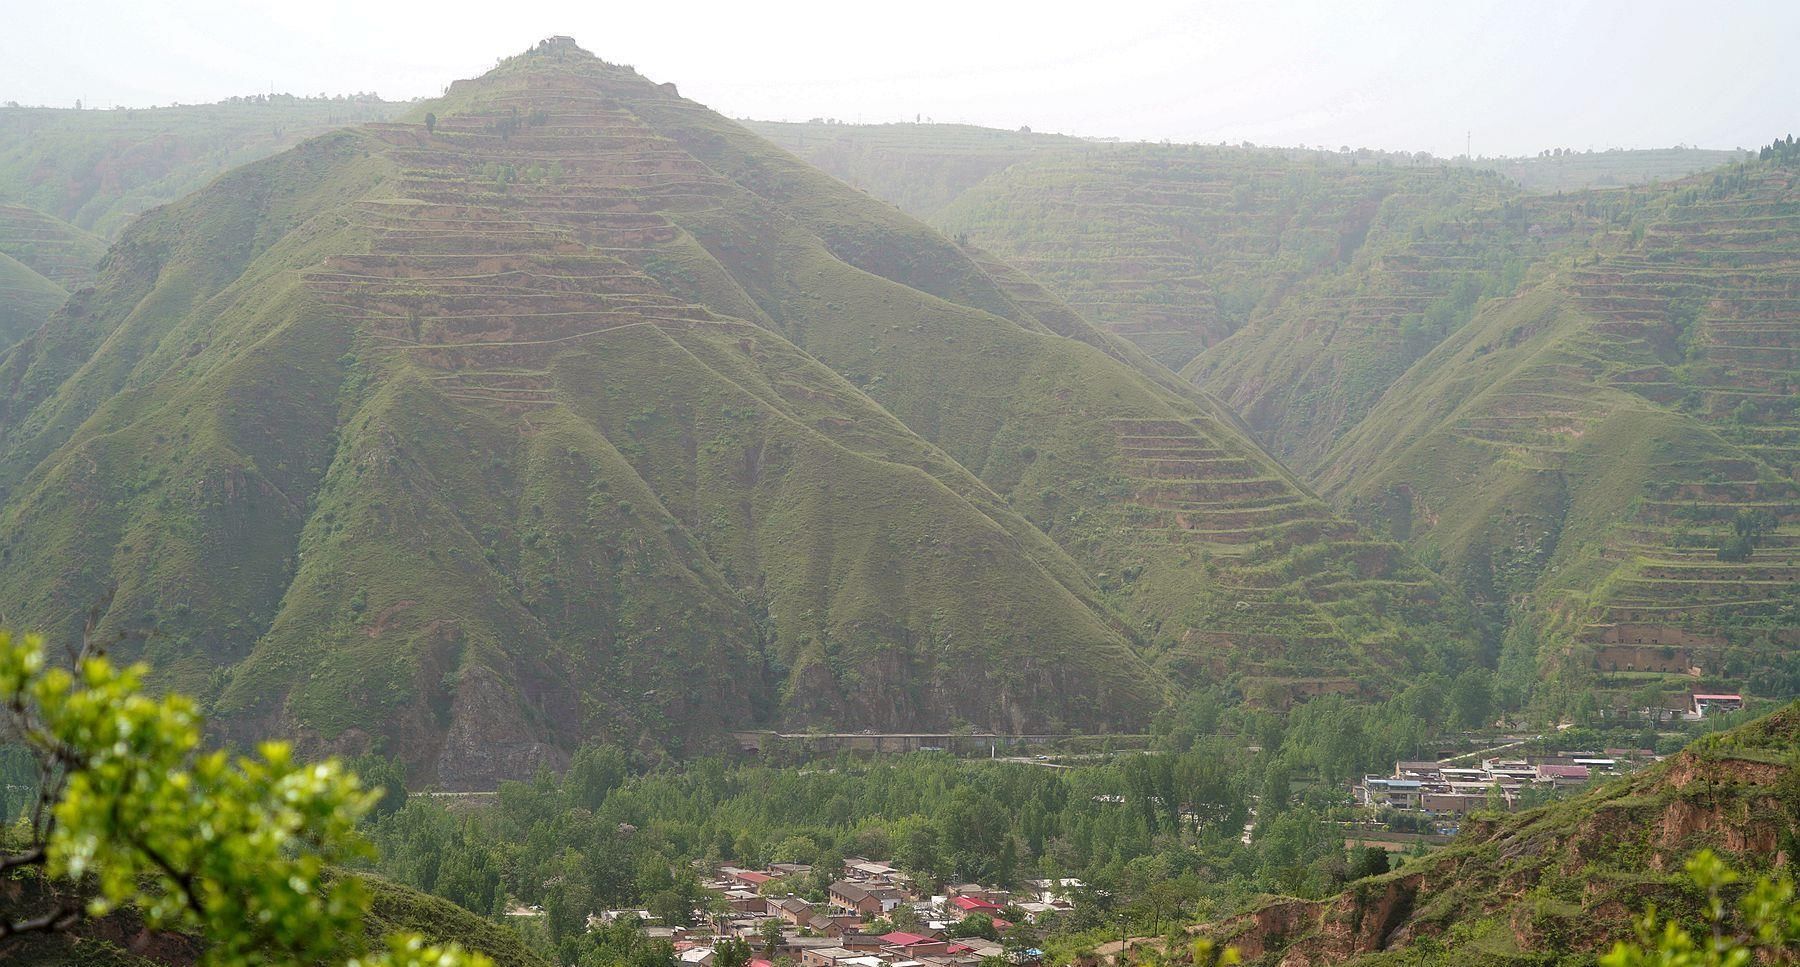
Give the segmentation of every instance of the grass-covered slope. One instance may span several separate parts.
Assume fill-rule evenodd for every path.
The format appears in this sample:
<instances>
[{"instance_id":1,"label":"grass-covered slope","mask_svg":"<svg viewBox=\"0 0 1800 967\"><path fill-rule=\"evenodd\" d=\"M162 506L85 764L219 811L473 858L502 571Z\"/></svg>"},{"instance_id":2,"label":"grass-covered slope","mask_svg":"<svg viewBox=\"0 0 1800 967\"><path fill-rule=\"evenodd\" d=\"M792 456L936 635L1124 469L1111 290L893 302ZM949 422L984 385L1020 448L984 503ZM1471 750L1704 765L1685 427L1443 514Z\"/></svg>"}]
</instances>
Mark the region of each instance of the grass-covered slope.
<instances>
[{"instance_id":1,"label":"grass-covered slope","mask_svg":"<svg viewBox=\"0 0 1800 967\"><path fill-rule=\"evenodd\" d=\"M0 348L9 345L41 325L68 296L66 289L0 251Z\"/></svg>"},{"instance_id":2,"label":"grass-covered slope","mask_svg":"<svg viewBox=\"0 0 1800 967\"><path fill-rule=\"evenodd\" d=\"M1369 224L1361 245L1345 262L1311 274L1262 304L1242 327L1192 360L1182 374L1215 394L1241 414L1262 441L1308 479L1324 471L1324 457L1414 363L1469 320L1487 301L1507 296L1545 273L1544 260L1570 249L1583 247L1628 201L1614 198L1542 198L1524 195L1496 183L1480 186L1450 182L1431 193L1397 194L1386 199Z\"/></svg>"},{"instance_id":3,"label":"grass-covered slope","mask_svg":"<svg viewBox=\"0 0 1800 967\"><path fill-rule=\"evenodd\" d=\"M1800 835L1800 703L1739 728L1705 737L1663 763L1557 803L1511 816L1475 819L1452 844L1387 874L1359 881L1343 894L1317 901L1273 897L1251 912L1201 930L1236 946L1251 964L1508 964L1591 963L1595 954L1632 935L1632 920L1651 902L1664 915L1695 922L1703 897L1683 882L1682 865L1697 850L1709 847L1741 872L1755 874L1793 861Z\"/></svg>"},{"instance_id":4,"label":"grass-covered slope","mask_svg":"<svg viewBox=\"0 0 1800 967\"><path fill-rule=\"evenodd\" d=\"M470 786L531 772L594 736L685 750L718 741L723 728L756 724L1045 730L1138 728L1185 681L1272 679L1293 692L1385 688L1412 669L1462 661L1472 650L1467 608L1391 541L1370 539L1324 506L1197 391L1090 324L1022 275L814 169L673 91L554 40L394 122L333 134L244 169L132 226L109 256L101 280L0 361L0 599L11 621L72 635L93 603L168 682L205 696L230 735L297 734L330 749L384 748L406 755L417 775Z\"/></svg>"},{"instance_id":5,"label":"grass-covered slope","mask_svg":"<svg viewBox=\"0 0 1800 967\"><path fill-rule=\"evenodd\" d=\"M1348 161L1325 153L1292 157L1280 152L1224 147L1163 145L1122 147L1019 163L983 181L940 212L934 221L948 232L964 235L1042 280L1095 322L1133 341L1170 367L1179 368L1283 299L1289 288L1312 278L1340 272L1354 264L1373 232L1407 231L1420 219L1505 190L1496 178L1466 172Z\"/></svg>"},{"instance_id":6,"label":"grass-covered slope","mask_svg":"<svg viewBox=\"0 0 1800 967\"><path fill-rule=\"evenodd\" d=\"M135 109L93 110L29 107L0 107L0 204L22 205L48 214L101 237L115 238L136 214L185 195L233 167L274 154L318 134L356 122L390 117L407 107L370 98L304 99L284 95L233 100L214 104Z\"/></svg>"},{"instance_id":7,"label":"grass-covered slope","mask_svg":"<svg viewBox=\"0 0 1800 967\"><path fill-rule=\"evenodd\" d=\"M107 246L104 241L49 215L21 206L0 205L0 347L8 346L40 326L73 290L88 282Z\"/></svg>"},{"instance_id":8,"label":"grass-covered slope","mask_svg":"<svg viewBox=\"0 0 1800 967\"><path fill-rule=\"evenodd\" d=\"M781 226L780 245L747 267L708 230L757 197L714 173L640 119L612 90L683 104L645 80L571 49L552 47L515 61L438 104L435 134L418 122L333 134L244 169L133 226L114 250L99 283L0 362L6 419L0 421L0 596L10 620L69 636L91 604L106 603L101 631L141 634L120 647L150 660L164 681L206 696L231 735L291 732L331 749L383 747L406 756L420 776L471 785L528 773L596 734L675 747L716 742L722 728L768 722L946 728L959 721L1006 729L1135 727L1162 703L1164 686L1083 570L976 478L789 341L746 290L823 272L843 287L786 316L911 314L950 328L989 317L846 266L778 209L749 209L744 222Z\"/></svg>"},{"instance_id":9,"label":"grass-covered slope","mask_svg":"<svg viewBox=\"0 0 1800 967\"><path fill-rule=\"evenodd\" d=\"M1249 439L1217 403L1175 379L1128 343L1102 332L1042 287L982 249L952 245L922 224L826 177L733 124L674 100L651 100L633 109L766 204L778 205L824 243L839 263L863 270L853 277L831 263L797 280L769 277L743 254L780 250L779 220L751 219L689 229L727 262L771 318L811 353L849 378L908 426L944 448L1078 559L1181 682L1197 676L1271 680L1294 693L1385 688L1401 670L1468 657L1473 637L1464 603L1389 541L1372 540L1328 509ZM878 283L882 280L983 311L946 318L937 304ZM831 294L869 291L865 304L892 304L890 312L850 312Z\"/></svg>"},{"instance_id":10,"label":"grass-covered slope","mask_svg":"<svg viewBox=\"0 0 1800 967\"><path fill-rule=\"evenodd\" d=\"M1321 485L1370 523L1426 549L1483 596L1532 600L1535 631L1512 641L1522 675L1535 664L1569 673L1568 702L1598 683L1619 690L1745 685L1764 694L1788 695L1800 686L1795 674L1800 493L1796 485L1800 375L1794 354L1800 317L1800 198L1792 169L1754 166L1639 196L1628 229L1514 298L1495 301L1409 371L1322 462ZM1746 545L1736 542L1740 525L1754 531Z\"/></svg>"}]
</instances>

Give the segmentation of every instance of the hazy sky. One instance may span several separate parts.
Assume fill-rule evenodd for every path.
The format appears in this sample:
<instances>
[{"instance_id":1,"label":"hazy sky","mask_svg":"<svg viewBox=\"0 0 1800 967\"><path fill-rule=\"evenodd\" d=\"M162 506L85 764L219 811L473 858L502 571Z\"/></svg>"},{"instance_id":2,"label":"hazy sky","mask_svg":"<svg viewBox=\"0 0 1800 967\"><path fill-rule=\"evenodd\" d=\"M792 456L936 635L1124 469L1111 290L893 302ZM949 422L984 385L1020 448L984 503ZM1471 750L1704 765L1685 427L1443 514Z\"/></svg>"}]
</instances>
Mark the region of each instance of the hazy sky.
<instances>
[{"instance_id":1,"label":"hazy sky","mask_svg":"<svg viewBox=\"0 0 1800 967\"><path fill-rule=\"evenodd\" d=\"M1476 154L1530 154L1547 147L1751 147L1800 127L1800 0L1749 2L1370 2L1088 3L907 0L819 2L668 0L307 0L289 3L215 0L0 0L0 99L62 107L191 103L271 90L299 93L374 91L390 99L431 95L550 34L567 33L604 59L628 64L731 116L802 120L817 116L874 122L915 118L1137 139L1391 148L1460 154L1468 131Z\"/></svg>"}]
</instances>

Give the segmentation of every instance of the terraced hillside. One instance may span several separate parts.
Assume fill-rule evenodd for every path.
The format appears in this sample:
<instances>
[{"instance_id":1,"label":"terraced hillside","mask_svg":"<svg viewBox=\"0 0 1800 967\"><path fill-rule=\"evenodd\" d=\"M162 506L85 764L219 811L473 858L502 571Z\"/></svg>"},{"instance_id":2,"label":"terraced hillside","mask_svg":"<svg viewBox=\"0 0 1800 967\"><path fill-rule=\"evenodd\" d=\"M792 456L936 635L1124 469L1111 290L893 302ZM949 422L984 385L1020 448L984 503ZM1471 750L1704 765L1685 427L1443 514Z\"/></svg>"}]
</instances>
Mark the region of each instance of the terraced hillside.
<instances>
[{"instance_id":1,"label":"terraced hillside","mask_svg":"<svg viewBox=\"0 0 1800 967\"><path fill-rule=\"evenodd\" d=\"M1469 822L1454 843L1385 875L1360 880L1341 895L1318 901L1271 897L1251 912L1198 930L1235 945L1251 964L1529 964L1545 963L1552 954L1587 958L1632 935L1632 920L1651 902L1663 917L1696 923L1704 896L1682 881L1681 864L1700 848L1712 849L1745 875L1792 863L1800 831L1800 704L1729 731L1704 737L1667 761L1565 801L1514 815Z\"/></svg>"},{"instance_id":2,"label":"terraced hillside","mask_svg":"<svg viewBox=\"0 0 1800 967\"><path fill-rule=\"evenodd\" d=\"M745 127L837 177L928 222L955 199L991 175L1011 165L1051 153L1063 154L1105 149L1104 144L1066 136L994 129L968 125L930 123L862 125L821 122L777 122L744 120Z\"/></svg>"},{"instance_id":3,"label":"terraced hillside","mask_svg":"<svg viewBox=\"0 0 1800 967\"><path fill-rule=\"evenodd\" d=\"M1527 158L1480 159L1473 165L1494 170L1529 191L1543 193L1649 185L1661 181L1672 181L1745 160L1748 155L1743 151L1678 147L1663 149L1614 149L1578 152L1572 150Z\"/></svg>"},{"instance_id":4,"label":"terraced hillside","mask_svg":"<svg viewBox=\"0 0 1800 967\"><path fill-rule=\"evenodd\" d=\"M1492 304L1412 369L1324 461L1323 487L1443 558L1447 569L1507 595L1533 595L1538 635L1517 635L1520 668L1538 664L1566 675L1576 688L1590 680L1631 695L1744 683L1761 694L1788 695L1800 689L1794 658L1800 641L1800 489L1796 487L1800 325L1800 191L1792 168L1755 165L1644 196L1633 213L1632 231L1518 297Z\"/></svg>"},{"instance_id":5,"label":"terraced hillside","mask_svg":"<svg viewBox=\"0 0 1800 967\"><path fill-rule=\"evenodd\" d=\"M136 214L189 193L233 167L274 154L318 134L356 122L391 117L408 106L367 97L330 100L284 96L237 99L216 104L102 111L28 107L0 107L0 204L22 205L54 216L96 235L114 239Z\"/></svg>"},{"instance_id":6,"label":"terraced hillside","mask_svg":"<svg viewBox=\"0 0 1800 967\"><path fill-rule=\"evenodd\" d=\"M1305 477L1322 473L1327 453L1416 361L1469 320L1487 301L1510 295L1529 280L1544 277L1550 258L1585 249L1631 205L1631 198L1526 196L1497 185L1484 194L1390 199L1371 224L1361 246L1347 264L1308 276L1262 307L1231 336L1207 349L1183 370L1183 376L1215 394L1241 414L1260 439Z\"/></svg>"},{"instance_id":7,"label":"terraced hillside","mask_svg":"<svg viewBox=\"0 0 1800 967\"><path fill-rule=\"evenodd\" d=\"M27 208L0 204L0 347L7 346L37 328L66 299L68 292L88 282L106 247L104 241L53 217Z\"/></svg>"},{"instance_id":8,"label":"terraced hillside","mask_svg":"<svg viewBox=\"0 0 1800 967\"><path fill-rule=\"evenodd\" d=\"M1130 340L1176 370L1284 298L1289 288L1308 278L1336 272L1354 261L1378 224L1409 230L1414 219L1500 196L1506 189L1490 175L1350 162L1320 153L1297 160L1281 152L1234 148L1166 146L1126 146L1075 156L1057 156L1015 165L979 183L933 217L944 231L965 236L1042 280L1096 323Z\"/></svg>"},{"instance_id":9,"label":"terraced hillside","mask_svg":"<svg viewBox=\"0 0 1800 967\"><path fill-rule=\"evenodd\" d=\"M1309 689L1381 688L1408 670L1464 660L1472 649L1466 606L1389 541L1366 539L1236 431L1216 404L1092 327L1029 280L811 169L698 104L557 39L395 122L335 133L244 169L134 225L113 250L100 280L0 361L0 603L12 621L68 634L99 601L102 633L122 632L166 681L205 696L231 736L296 733L318 747L405 749L415 776L467 787L532 772L593 735L675 750L707 747L730 725L1094 729L1136 727L1187 677L1233 671Z\"/></svg>"}]
</instances>

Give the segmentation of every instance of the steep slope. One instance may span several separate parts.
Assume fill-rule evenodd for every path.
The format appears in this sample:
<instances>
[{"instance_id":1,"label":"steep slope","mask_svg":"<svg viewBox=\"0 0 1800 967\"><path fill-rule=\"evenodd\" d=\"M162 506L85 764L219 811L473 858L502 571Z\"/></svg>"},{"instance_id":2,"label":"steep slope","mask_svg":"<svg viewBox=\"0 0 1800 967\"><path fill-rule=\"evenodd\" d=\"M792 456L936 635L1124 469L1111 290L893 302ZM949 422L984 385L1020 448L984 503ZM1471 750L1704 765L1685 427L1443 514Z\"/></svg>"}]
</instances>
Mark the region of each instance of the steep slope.
<instances>
[{"instance_id":1,"label":"steep slope","mask_svg":"<svg viewBox=\"0 0 1800 967\"><path fill-rule=\"evenodd\" d=\"M1129 344L1101 332L1039 285L978 249L950 246L923 225L819 174L730 123L673 98L632 100L632 109L716 170L788 213L821 239L842 264L985 312L953 327L905 316L849 312L827 300L824 315L815 315L819 297L776 277L744 286L797 343L847 377L914 430L943 447L1083 563L1181 682L1198 677L1268 683L1296 697L1324 691L1384 691L1403 670L1468 660L1475 648L1467 604L1388 541L1372 540L1329 510L1247 437L1216 402L1184 385ZM776 219L717 226L683 224L741 278L761 273L738 254L750 236L756 253L780 249ZM860 290L869 282L832 266L807 281L839 294Z\"/></svg>"},{"instance_id":2,"label":"steep slope","mask_svg":"<svg viewBox=\"0 0 1800 967\"><path fill-rule=\"evenodd\" d=\"M1738 729L1705 737L1665 762L1570 799L1520 814L1472 821L1451 845L1326 900L1271 899L1252 912L1201 930L1237 946L1251 963L1283 965L1409 963L1425 964L1546 963L1562 956L1586 958L1631 935L1631 920L1650 902L1665 916L1695 919L1702 898L1680 884L1681 865L1695 851L1709 847L1745 873L1792 864L1800 834L1800 703Z\"/></svg>"},{"instance_id":3,"label":"steep slope","mask_svg":"<svg viewBox=\"0 0 1800 967\"><path fill-rule=\"evenodd\" d=\"M1436 345L1467 322L1488 301L1512 294L1520 285L1545 274L1545 260L1583 246L1631 201L1626 197L1539 198L1488 185L1488 191L1447 190L1432 194L1397 194L1385 199L1368 226L1362 245L1346 262L1310 275L1262 305L1239 330L1197 356L1182 375L1215 394L1241 414L1260 439L1304 476L1316 477L1331 446L1362 419L1396 380Z\"/></svg>"},{"instance_id":4,"label":"steep slope","mask_svg":"<svg viewBox=\"0 0 1800 967\"><path fill-rule=\"evenodd\" d=\"M769 722L948 727L960 719L1002 729L1134 726L1162 703L1162 686L1076 565L972 476L779 335L734 279L674 219L707 217L743 197L604 92L607 81L662 96L652 84L568 48L548 48L455 91L434 135L417 123L331 135L244 170L134 226L114 251L102 281L0 362L5 401L0 597L11 619L68 635L89 604L109 600L102 631L150 631L136 648L167 681L209 696L233 735L292 732L340 749L386 742L423 776L466 785L533 771L588 735L707 745L727 726ZM799 238L785 252L832 264L822 245ZM973 312L942 302L936 322L955 327ZM776 211L758 211L755 222L793 223Z\"/></svg>"},{"instance_id":5,"label":"steep slope","mask_svg":"<svg viewBox=\"0 0 1800 967\"><path fill-rule=\"evenodd\" d=\"M355 122L392 117L408 105L383 102L371 96L330 99L280 95L233 99L215 104L101 111L30 107L0 107L0 202L31 207L105 238L114 238L137 213L186 195L231 168L281 151L313 136Z\"/></svg>"},{"instance_id":6,"label":"steep slope","mask_svg":"<svg viewBox=\"0 0 1800 967\"><path fill-rule=\"evenodd\" d=\"M1480 199L1495 199L1507 191L1497 179L1472 173L1351 162L1326 153L1295 159L1278 152L1227 147L1133 146L1017 164L987 179L941 211L934 221L947 232L963 234L1052 286L1079 311L1176 369L1280 301L1290 287L1306 279L1337 272L1353 262L1378 224L1390 232L1408 231L1417 220Z\"/></svg>"},{"instance_id":7,"label":"steep slope","mask_svg":"<svg viewBox=\"0 0 1800 967\"><path fill-rule=\"evenodd\" d=\"M1795 664L1800 497L1796 482L1797 321L1800 317L1800 193L1793 170L1760 165L1641 196L1615 241L1514 299L1495 302L1410 370L1325 460L1321 483L1367 520L1440 555L1447 570L1501 598L1532 599L1539 636L1519 635L1515 659L1523 674L1536 663L1568 677L1567 703L1600 680L1614 690L1731 684L1778 696L1800 690Z\"/></svg>"},{"instance_id":8,"label":"steep slope","mask_svg":"<svg viewBox=\"0 0 1800 967\"><path fill-rule=\"evenodd\" d=\"M68 292L88 282L106 247L102 240L53 217L27 208L0 204L0 347L8 346L36 328L64 301Z\"/></svg>"},{"instance_id":9,"label":"steep slope","mask_svg":"<svg viewBox=\"0 0 1800 967\"><path fill-rule=\"evenodd\" d=\"M1271 679L1293 692L1386 688L1409 670L1465 660L1473 649L1466 606L1388 540L1369 540L1239 433L1215 403L1072 313L1029 280L808 167L692 101L557 38L420 108L409 121L329 135L243 170L133 226L111 253L102 280L0 361L0 604L12 620L73 634L91 604L108 601L101 631L146 633L133 644L167 680L207 696L232 735L298 734L336 750L386 746L423 777L465 786L528 773L596 734L680 751L716 743L723 728L755 724L1092 730L1136 727L1193 677Z\"/></svg>"},{"instance_id":10,"label":"steep slope","mask_svg":"<svg viewBox=\"0 0 1800 967\"><path fill-rule=\"evenodd\" d=\"M9 345L41 325L68 296L65 289L0 251L0 347Z\"/></svg>"}]
</instances>

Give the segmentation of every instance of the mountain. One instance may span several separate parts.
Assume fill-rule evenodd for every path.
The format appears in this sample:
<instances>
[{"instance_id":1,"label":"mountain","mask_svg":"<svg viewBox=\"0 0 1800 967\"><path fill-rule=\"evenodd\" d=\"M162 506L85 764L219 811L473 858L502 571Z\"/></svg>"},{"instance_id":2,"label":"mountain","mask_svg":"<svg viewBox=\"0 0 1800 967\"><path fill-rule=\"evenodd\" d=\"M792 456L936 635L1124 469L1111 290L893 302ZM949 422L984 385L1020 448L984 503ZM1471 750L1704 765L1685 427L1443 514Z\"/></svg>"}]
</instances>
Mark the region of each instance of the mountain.
<instances>
[{"instance_id":1,"label":"mountain","mask_svg":"<svg viewBox=\"0 0 1800 967\"><path fill-rule=\"evenodd\" d=\"M1564 704L1597 687L1633 692L1744 684L1766 696L1800 692L1797 579L1800 516L1797 340L1800 315L1800 190L1793 167L1757 164L1639 194L1607 242L1512 298L1495 300L1407 372L1325 458L1319 483L1370 523L1440 555L1446 569L1499 596L1533 601L1532 629L1514 642L1521 671L1535 667L1569 677Z\"/></svg>"},{"instance_id":2,"label":"mountain","mask_svg":"<svg viewBox=\"0 0 1800 967\"><path fill-rule=\"evenodd\" d=\"M1375 406L1403 374L1486 305L1547 274L1547 260L1584 248L1628 202L1628 198L1591 195L1571 198L1530 196L1493 183L1480 188L1473 183L1432 193L1399 192L1381 197L1356 248L1339 262L1301 276L1258 305L1242 326L1189 361L1181 374L1234 407L1263 443L1309 480L1328 470L1331 448Z\"/></svg>"},{"instance_id":3,"label":"mountain","mask_svg":"<svg viewBox=\"0 0 1800 967\"><path fill-rule=\"evenodd\" d=\"M1051 154L1060 155L1102 149L1104 144L1066 136L1034 133L1028 130L1009 131L969 125L929 123L866 125L819 121L799 123L743 120L743 126L831 174L925 221L933 221L940 211L987 178L1011 165Z\"/></svg>"},{"instance_id":4,"label":"mountain","mask_svg":"<svg viewBox=\"0 0 1800 967\"><path fill-rule=\"evenodd\" d=\"M1220 405L1084 320L1017 271L833 180L675 92L556 38L392 122L332 133L250 166L134 223L110 253L100 278L0 362L0 603L10 620L69 637L90 609L168 684L205 696L226 737L294 734L317 748L402 754L417 779L471 788L559 763L579 741L597 736L680 753L720 744L723 730L760 725L1076 731L1135 729L1189 682L1232 680L1276 702L1320 691L1384 691L1413 670L1466 662L1475 648L1468 605L1390 540L1368 538L1246 438Z\"/></svg>"},{"instance_id":5,"label":"mountain","mask_svg":"<svg viewBox=\"0 0 1800 967\"><path fill-rule=\"evenodd\" d=\"M1040 278L1098 324L1132 341L1176 370L1253 319L1280 310L1290 289L1320 275L1353 276L1360 267L1353 264L1374 232L1403 233L1423 219L1441 219L1448 208L1503 196L1506 186L1492 176L1435 168L1352 163L1331 154L1294 159L1281 152L1213 146L1121 146L1100 152L1045 158L1012 166L965 192L933 219L946 232L966 236Z\"/></svg>"},{"instance_id":6,"label":"mountain","mask_svg":"<svg viewBox=\"0 0 1800 967\"><path fill-rule=\"evenodd\" d=\"M329 99L271 95L234 99L214 104L104 110L88 110L9 106L0 107L0 203L34 208L103 238L116 238L130 220L144 210L175 200L234 167L281 151L315 135L356 122L389 118L410 106L367 97Z\"/></svg>"},{"instance_id":7,"label":"mountain","mask_svg":"<svg viewBox=\"0 0 1800 967\"><path fill-rule=\"evenodd\" d=\"M73 290L89 282L108 243L140 212L187 194L230 168L281 151L309 137L358 120L390 117L405 106L367 98L327 100L279 96L206 105L106 111L0 106L0 347L8 346L39 327Z\"/></svg>"},{"instance_id":8,"label":"mountain","mask_svg":"<svg viewBox=\"0 0 1800 967\"><path fill-rule=\"evenodd\" d=\"M87 283L106 248L106 242L56 218L21 206L0 205L0 348L11 344L37 328L63 302L69 291Z\"/></svg>"},{"instance_id":9,"label":"mountain","mask_svg":"<svg viewBox=\"0 0 1800 967\"><path fill-rule=\"evenodd\" d=\"M1537 194L1469 169L1404 164L1399 159L1201 147L1090 145L1082 154L1045 153L998 170L934 213L932 220L1036 274L1061 295L1169 362L1193 354L1181 374L1232 408L1259 441L1368 530L1405 542L1479 604L1515 696L1546 675L1545 713L1592 703L1660 704L1698 686L1788 696L1800 690L1787 545L1794 520L1791 343L1793 200L1782 169L1759 164L1642 188ZM1722 158L1706 151L1572 153L1502 165L1499 170L1534 185L1636 181ZM1739 523L1759 532L1751 555L1719 560ZM891 143L893 171L911 170L917 133Z\"/></svg>"},{"instance_id":10,"label":"mountain","mask_svg":"<svg viewBox=\"0 0 1800 967\"><path fill-rule=\"evenodd\" d=\"M1791 864L1800 835L1800 706L1799 702L1747 725L1704 737L1667 761L1560 802L1510 816L1491 816L1470 821L1450 845L1325 900L1271 898L1250 912L1201 930L1238 947L1248 962L1286 965L1408 963L1430 964L1559 962L1564 957L1591 961L1594 954L1632 935L1632 920L1651 902L1661 914L1695 921L1703 897L1681 883L1682 863L1701 848L1713 849L1743 874Z\"/></svg>"},{"instance_id":11,"label":"mountain","mask_svg":"<svg viewBox=\"0 0 1800 967\"><path fill-rule=\"evenodd\" d=\"M1430 289L1430 298L1413 305L1420 277L1392 304L1383 304L1384 286L1357 287L1393 243L1424 231L1424 257L1466 256L1465 268L1490 273L1541 248L1544 237L1486 239L1478 230L1523 217L1519 209L1552 192L1591 186L1627 186L1678 177L1743 158L1742 152L1687 149L1590 152L1463 163L1399 153L1113 142L943 124L854 125L814 120L808 123L746 122L751 128L828 172L960 238L967 238L1034 275L1088 318L1178 370L1247 323L1375 309L1392 326L1452 291L1451 284ZM1277 432L1262 438L1287 459L1286 438ZM1555 237L1567 228L1558 211L1552 223L1537 226ZM1431 265L1444 283L1453 263L1443 259Z\"/></svg>"}]
</instances>

